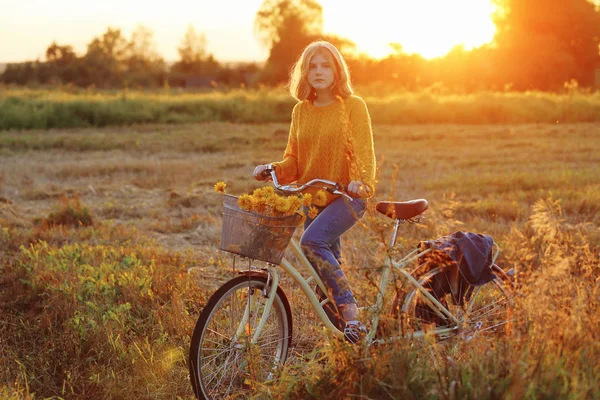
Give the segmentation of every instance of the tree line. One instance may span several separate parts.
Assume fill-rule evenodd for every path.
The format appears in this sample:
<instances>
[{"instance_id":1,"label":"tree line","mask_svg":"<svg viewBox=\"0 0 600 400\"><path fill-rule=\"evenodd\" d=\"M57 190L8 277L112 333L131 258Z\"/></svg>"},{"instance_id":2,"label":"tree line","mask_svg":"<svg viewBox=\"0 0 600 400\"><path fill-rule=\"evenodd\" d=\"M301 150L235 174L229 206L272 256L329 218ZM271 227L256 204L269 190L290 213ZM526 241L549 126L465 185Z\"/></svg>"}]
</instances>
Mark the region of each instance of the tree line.
<instances>
[{"instance_id":1,"label":"tree line","mask_svg":"<svg viewBox=\"0 0 600 400\"><path fill-rule=\"evenodd\" d=\"M157 52L152 30L144 26L138 26L128 40L119 29L109 27L101 36L95 38L88 44L85 54L78 56L70 45L60 45L54 42L46 49L45 61L39 60L8 65L0 77L0 82L24 85L39 84L69 84L82 87L113 88L134 88L143 87L153 88L165 86L185 86L191 78L201 85L205 82L218 82L229 85L238 85L244 82L244 73L257 71L259 67L254 62L230 67L220 64L206 49L206 40L205 35L197 33L193 27L188 28L178 48L179 59L173 65L168 65L162 56Z\"/></svg>"},{"instance_id":2,"label":"tree line","mask_svg":"<svg viewBox=\"0 0 600 400\"><path fill-rule=\"evenodd\" d=\"M220 63L206 49L206 37L189 27L178 49L179 59L170 67L156 51L152 31L142 26L138 27L127 40L120 30L112 28L90 42L84 55L78 56L69 45L50 44L46 52L46 60L8 65L0 78L0 82L22 84L71 84L83 87L95 86L101 88L222 85L231 86L260 84L275 85L285 83L291 66L306 45L316 39L328 40L336 45L346 57L355 83L380 85L393 90L412 90L439 85L454 91L499 90L559 90L566 84L587 87L600 86L600 7L586 0L495 0L498 11L494 17L497 31L493 42L473 50L456 47L443 57L428 60L418 55L405 53L400 44L391 44L391 55L378 60L357 54L355 45L349 39L323 34L323 10L317 0L264 0L255 17L256 38L270 51L264 66L253 63L232 66Z\"/></svg>"}]
</instances>

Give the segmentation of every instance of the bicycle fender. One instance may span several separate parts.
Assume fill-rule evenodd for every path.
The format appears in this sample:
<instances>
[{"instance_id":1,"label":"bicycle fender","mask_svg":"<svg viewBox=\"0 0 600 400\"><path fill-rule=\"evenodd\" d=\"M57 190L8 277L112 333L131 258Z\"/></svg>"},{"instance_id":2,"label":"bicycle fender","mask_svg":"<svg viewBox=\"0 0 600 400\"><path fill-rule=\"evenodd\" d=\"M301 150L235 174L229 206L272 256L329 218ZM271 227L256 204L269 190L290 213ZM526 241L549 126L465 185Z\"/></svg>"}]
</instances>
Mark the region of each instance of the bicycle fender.
<instances>
[{"instance_id":1,"label":"bicycle fender","mask_svg":"<svg viewBox=\"0 0 600 400\"><path fill-rule=\"evenodd\" d=\"M265 273L260 271L250 270L252 271L245 270L243 271L238 271L238 275L254 277L261 277L268 278L268 275Z\"/></svg>"}]
</instances>

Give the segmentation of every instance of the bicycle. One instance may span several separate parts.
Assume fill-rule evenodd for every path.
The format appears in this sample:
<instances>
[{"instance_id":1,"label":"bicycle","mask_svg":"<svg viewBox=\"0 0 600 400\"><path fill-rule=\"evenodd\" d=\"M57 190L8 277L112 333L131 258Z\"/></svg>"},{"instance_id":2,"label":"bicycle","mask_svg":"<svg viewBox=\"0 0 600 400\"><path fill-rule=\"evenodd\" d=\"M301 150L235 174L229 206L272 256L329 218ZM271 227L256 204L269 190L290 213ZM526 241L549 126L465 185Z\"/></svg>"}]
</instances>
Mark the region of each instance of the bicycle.
<instances>
[{"instance_id":1,"label":"bicycle","mask_svg":"<svg viewBox=\"0 0 600 400\"><path fill-rule=\"evenodd\" d=\"M258 253L228 249L222 249L266 262L266 268L260 269L252 266L224 284L212 295L199 317L192 336L189 359L190 376L195 394L198 398L214 399L226 397L234 392L238 396L252 393L252 381L264 382L272 379L286 360L292 341L293 324L290 304L279 283L280 279L279 268L289 274L298 285L327 331L337 338L344 339L343 322L332 301L326 294L327 288L295 240L290 237L295 226L285 232L286 239L278 241L279 249L262 258ZM494 273L494 280L483 285L462 287L462 283L453 281L447 273L447 267L434 257L421 263L413 272L407 272L406 267L418 260L422 260L434 250L416 248L397 261L388 250L381 272L376 303L368 308L372 313L370 328L363 341L365 345L379 345L403 339L420 338L428 334L444 340L455 335L468 341L477 336L492 336L509 334L512 328L512 276L494 263L500 249L494 244L495 250L490 268ZM394 248L400 224L419 222L428 205L425 199L406 202L378 202L376 210L396 220L388 249ZM269 166L265 172L270 175L275 188L285 193L298 193L309 187L317 187L353 201L344 191L342 185L318 178L300 186L280 185L273 168ZM398 273L409 288L403 297L396 290L391 301L388 293L391 270ZM281 256L288 244L297 259L311 275L305 279L291 263ZM381 337L380 317L385 308L389 319L395 322L392 330L399 334ZM226 209L232 207L230 199L224 202Z\"/></svg>"}]
</instances>

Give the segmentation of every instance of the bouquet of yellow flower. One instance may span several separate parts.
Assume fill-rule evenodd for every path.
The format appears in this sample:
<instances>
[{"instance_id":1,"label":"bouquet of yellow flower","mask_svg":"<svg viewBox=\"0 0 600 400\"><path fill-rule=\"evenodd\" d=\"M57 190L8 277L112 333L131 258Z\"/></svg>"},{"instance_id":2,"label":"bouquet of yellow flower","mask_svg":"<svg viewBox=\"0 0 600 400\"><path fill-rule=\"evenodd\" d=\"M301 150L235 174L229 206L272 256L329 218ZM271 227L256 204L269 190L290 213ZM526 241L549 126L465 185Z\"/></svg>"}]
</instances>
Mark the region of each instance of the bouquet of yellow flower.
<instances>
[{"instance_id":1,"label":"bouquet of yellow flower","mask_svg":"<svg viewBox=\"0 0 600 400\"><path fill-rule=\"evenodd\" d=\"M303 194L287 196L282 196L276 193L273 187L264 187L256 189L250 194L244 194L238 197L230 196L225 193L226 184L220 181L214 185L215 192L225 195L224 205L225 209L221 242L221 249L230 252L276 264L280 262L284 251L295 230L296 226L303 224L307 216L302 207L306 207L309 218L314 219L318 214L318 210L314 205L324 205L327 197L322 190L315 194L315 198L310 194Z\"/></svg>"},{"instance_id":2,"label":"bouquet of yellow flower","mask_svg":"<svg viewBox=\"0 0 600 400\"><path fill-rule=\"evenodd\" d=\"M326 200L326 193L321 189L315 196L314 202L311 193L288 196L282 196L276 193L273 187L267 186L261 188L255 189L252 194L244 194L238 197L238 205L243 210L257 213L265 216L274 217L282 217L291 216L297 214L301 217L299 225L303 224L306 219L306 215L303 210L303 206L308 209L308 217L314 219L318 214L318 209L313 204L320 206L324 205ZM214 187L217 193L225 194L226 183L222 182L217 182Z\"/></svg>"}]
</instances>

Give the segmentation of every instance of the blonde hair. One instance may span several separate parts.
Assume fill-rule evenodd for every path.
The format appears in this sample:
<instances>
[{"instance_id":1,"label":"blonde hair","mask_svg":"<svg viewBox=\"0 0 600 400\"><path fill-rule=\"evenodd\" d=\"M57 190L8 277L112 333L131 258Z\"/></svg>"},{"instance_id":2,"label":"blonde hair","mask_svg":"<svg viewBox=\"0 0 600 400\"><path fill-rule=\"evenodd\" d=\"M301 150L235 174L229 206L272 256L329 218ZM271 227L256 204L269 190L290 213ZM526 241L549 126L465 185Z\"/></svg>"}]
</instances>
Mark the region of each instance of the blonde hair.
<instances>
[{"instance_id":1,"label":"blonde hair","mask_svg":"<svg viewBox=\"0 0 600 400\"><path fill-rule=\"evenodd\" d=\"M332 85L332 91L335 96L339 96L346 98L353 94L348 67L343 57L336 47L327 41L318 40L313 42L306 47L291 70L289 86L290 94L300 101L308 99L311 100L316 96L316 93L309 84L307 79L309 68L309 64L314 55L320 52L330 55L334 62L335 67L334 74L334 81Z\"/></svg>"}]
</instances>

